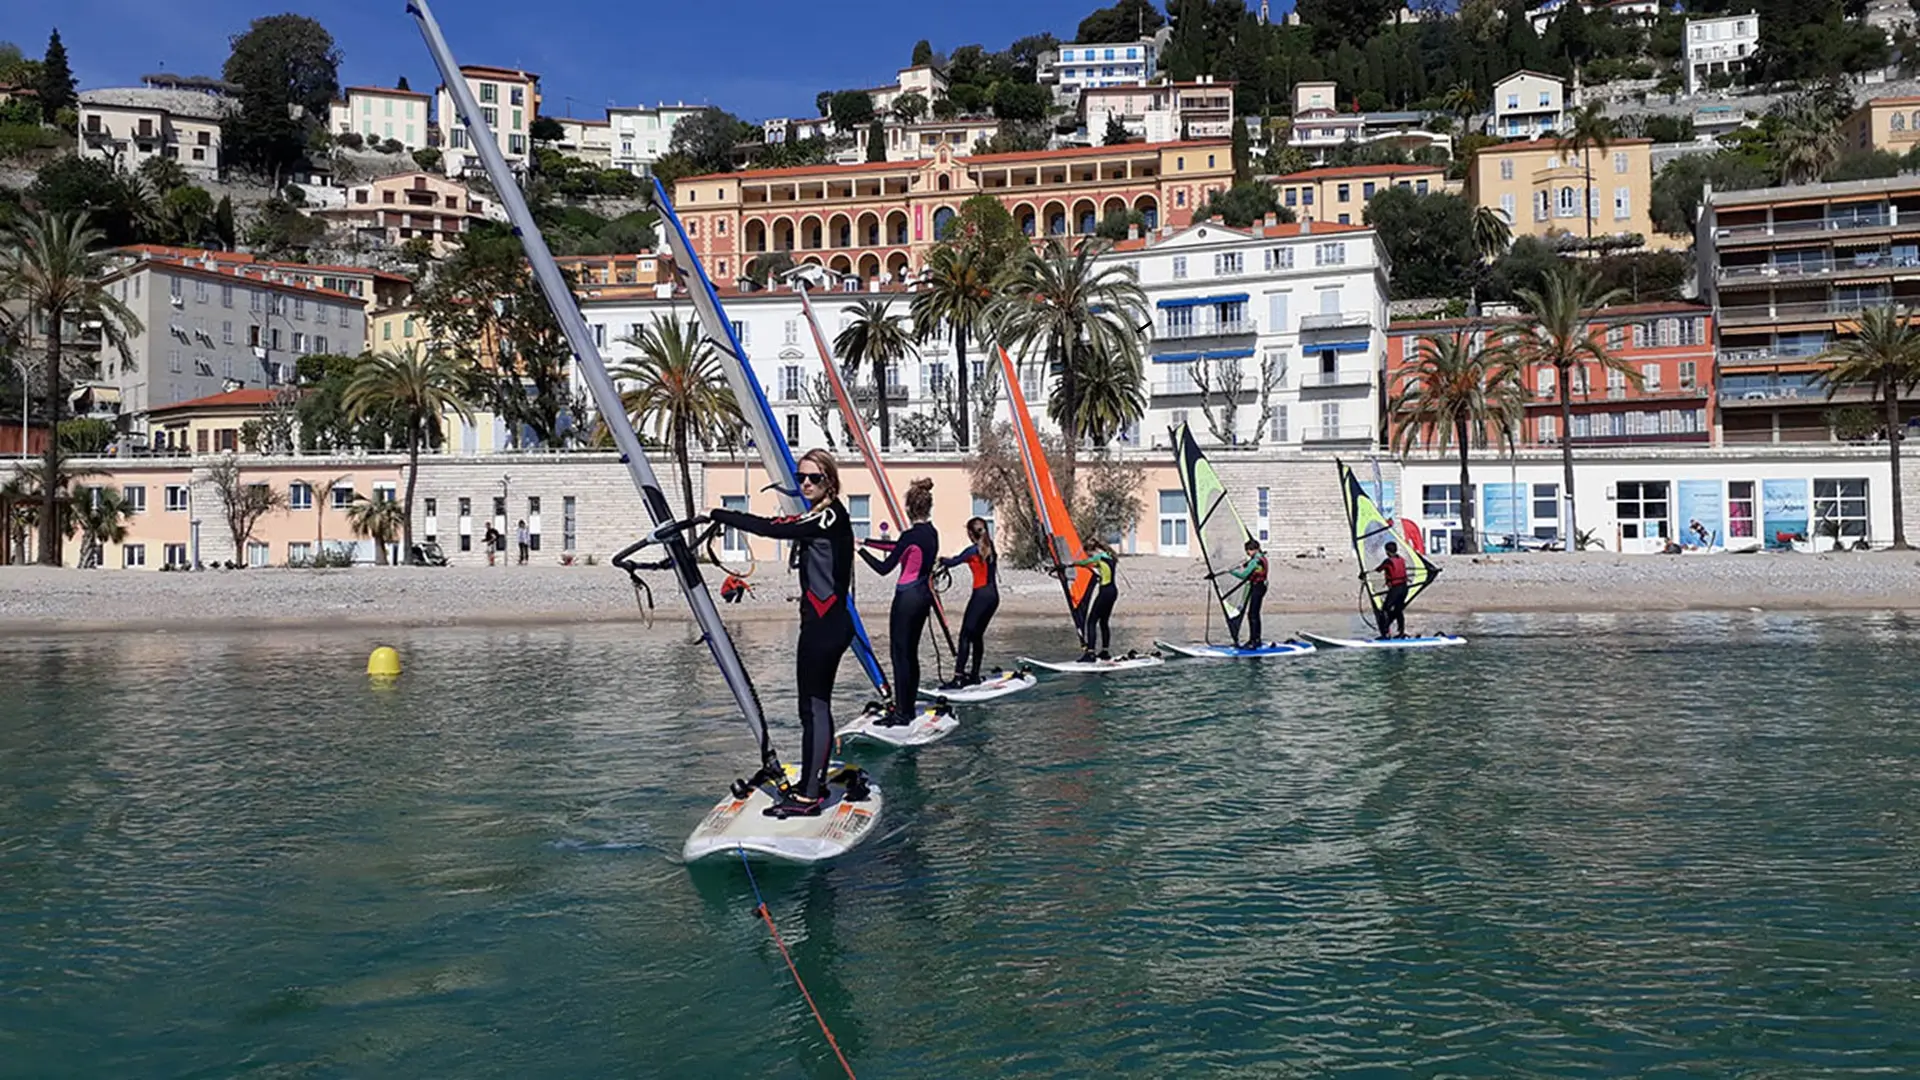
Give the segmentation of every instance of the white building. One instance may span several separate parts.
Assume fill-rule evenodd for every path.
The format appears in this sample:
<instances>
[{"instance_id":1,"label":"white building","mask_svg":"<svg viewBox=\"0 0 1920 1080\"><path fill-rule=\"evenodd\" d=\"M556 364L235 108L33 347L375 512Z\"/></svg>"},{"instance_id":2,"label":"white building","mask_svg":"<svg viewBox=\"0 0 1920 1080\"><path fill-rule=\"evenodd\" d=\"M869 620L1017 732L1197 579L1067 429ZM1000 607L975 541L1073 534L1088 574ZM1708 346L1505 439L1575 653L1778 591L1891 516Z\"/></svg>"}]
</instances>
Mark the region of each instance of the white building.
<instances>
[{"instance_id":1,"label":"white building","mask_svg":"<svg viewBox=\"0 0 1920 1080\"><path fill-rule=\"evenodd\" d=\"M607 169L612 167L613 151L610 121L562 117L554 117L562 131L561 139L554 145L554 149L565 155L583 161L596 168Z\"/></svg>"},{"instance_id":2,"label":"white building","mask_svg":"<svg viewBox=\"0 0 1920 1080\"><path fill-rule=\"evenodd\" d=\"M191 176L207 179L218 174L221 161L221 125L226 116L237 108L237 102L227 94L227 85L211 79L149 76L146 86L87 90L79 94L78 123L78 152L81 157L108 160L121 169L134 170L150 158L163 158L177 162Z\"/></svg>"},{"instance_id":3,"label":"white building","mask_svg":"<svg viewBox=\"0 0 1920 1080\"><path fill-rule=\"evenodd\" d=\"M1144 83L1154 79L1158 71L1158 48L1154 39L1144 39L1132 42L1062 45L1057 52L1043 55L1038 66L1037 77L1040 84L1053 86L1057 100L1071 100L1086 89Z\"/></svg>"},{"instance_id":4,"label":"white building","mask_svg":"<svg viewBox=\"0 0 1920 1080\"><path fill-rule=\"evenodd\" d=\"M1487 134L1505 138L1536 138L1564 130L1566 97L1564 81L1554 76L1522 69L1496 82L1492 89L1492 115L1488 124Z\"/></svg>"},{"instance_id":5,"label":"white building","mask_svg":"<svg viewBox=\"0 0 1920 1080\"><path fill-rule=\"evenodd\" d=\"M1140 425L1122 437L1131 448L1165 447L1169 424L1188 421L1205 443L1315 450L1354 449L1377 443L1380 427L1379 373L1383 365L1388 296L1386 259L1371 229L1322 223L1264 224L1245 230L1205 222L1123 241L1104 259L1133 268L1146 294L1151 321L1145 340L1149 411ZM746 292L725 288L722 302L793 446L822 442L821 417L835 414L815 407L810 390L820 365L794 293L785 289ZM634 357L636 350L624 340L657 315L695 316L683 297L583 299L582 309L610 366ZM889 400L895 423L916 413L931 414L954 375L951 341L942 337L898 368ZM890 295L895 313L906 314L911 289L869 290L815 294L814 307L829 342L846 326L858 300ZM1023 390L1039 416L1047 389L1036 364L1023 364ZM968 357L972 383L996 377L985 349L971 348ZM995 414L1005 418L1006 398L1001 394Z\"/></svg>"},{"instance_id":6,"label":"white building","mask_svg":"<svg viewBox=\"0 0 1920 1080\"><path fill-rule=\"evenodd\" d=\"M669 152L674 129L681 120L703 111L704 107L678 102L670 106L663 103L655 107L609 107L606 112L609 133L611 166L642 177L651 176L652 166Z\"/></svg>"},{"instance_id":7,"label":"white building","mask_svg":"<svg viewBox=\"0 0 1920 1080\"><path fill-rule=\"evenodd\" d=\"M1364 135L1364 118L1358 112L1341 112L1338 106L1337 85L1332 81L1299 83L1295 85L1292 124L1288 144L1313 154L1316 162L1325 162L1327 152L1350 142L1360 142Z\"/></svg>"},{"instance_id":8,"label":"white building","mask_svg":"<svg viewBox=\"0 0 1920 1080\"><path fill-rule=\"evenodd\" d=\"M832 120L826 117L813 118L775 118L764 121L762 127L764 143L770 145L792 142L800 142L815 138L831 138L837 133Z\"/></svg>"},{"instance_id":9,"label":"white building","mask_svg":"<svg viewBox=\"0 0 1920 1080\"><path fill-rule=\"evenodd\" d=\"M426 94L390 88L357 86L345 88L344 98L330 103L328 130L335 135L357 134L368 144L377 144L389 139L397 141L409 152L429 146L431 98Z\"/></svg>"},{"instance_id":10,"label":"white building","mask_svg":"<svg viewBox=\"0 0 1920 1080\"><path fill-rule=\"evenodd\" d=\"M522 172L530 160L530 129L539 112L540 96L538 76L523 70L464 64L460 70L509 166ZM443 163L446 174L453 177L481 166L470 146L465 127L445 86L436 89L436 119L444 136Z\"/></svg>"},{"instance_id":11,"label":"white building","mask_svg":"<svg viewBox=\"0 0 1920 1080\"><path fill-rule=\"evenodd\" d=\"M1757 14L1750 13L1703 19L1688 19L1685 29L1686 69L1686 93L1693 96L1709 83L1712 76L1720 74L1735 74L1743 72L1749 59L1758 49L1760 20Z\"/></svg>"}]
</instances>

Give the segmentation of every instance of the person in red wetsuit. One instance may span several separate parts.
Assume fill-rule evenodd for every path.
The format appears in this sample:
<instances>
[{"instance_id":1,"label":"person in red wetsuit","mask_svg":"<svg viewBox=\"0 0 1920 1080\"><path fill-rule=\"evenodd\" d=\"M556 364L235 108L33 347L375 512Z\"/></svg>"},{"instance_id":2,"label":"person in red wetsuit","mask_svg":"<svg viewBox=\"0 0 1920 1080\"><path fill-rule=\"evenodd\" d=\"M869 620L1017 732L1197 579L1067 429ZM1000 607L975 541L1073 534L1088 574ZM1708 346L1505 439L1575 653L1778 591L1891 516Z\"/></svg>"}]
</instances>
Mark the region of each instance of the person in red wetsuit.
<instances>
[{"instance_id":1,"label":"person in red wetsuit","mask_svg":"<svg viewBox=\"0 0 1920 1080\"><path fill-rule=\"evenodd\" d=\"M972 570L972 589L959 636L954 678L940 688L949 690L979 683L985 632L1000 602L997 584L997 554L987 522L982 517L972 517L966 527L971 544L955 556L940 558L940 566L948 568L964 564Z\"/></svg>"},{"instance_id":2,"label":"person in red wetsuit","mask_svg":"<svg viewBox=\"0 0 1920 1080\"><path fill-rule=\"evenodd\" d=\"M1390 541L1385 544L1385 558L1376 570L1384 575L1386 593L1377 610L1379 636L1382 640L1392 637L1406 637L1404 615L1410 579L1407 563L1395 542ZM1398 633L1390 633L1392 626Z\"/></svg>"}]
</instances>

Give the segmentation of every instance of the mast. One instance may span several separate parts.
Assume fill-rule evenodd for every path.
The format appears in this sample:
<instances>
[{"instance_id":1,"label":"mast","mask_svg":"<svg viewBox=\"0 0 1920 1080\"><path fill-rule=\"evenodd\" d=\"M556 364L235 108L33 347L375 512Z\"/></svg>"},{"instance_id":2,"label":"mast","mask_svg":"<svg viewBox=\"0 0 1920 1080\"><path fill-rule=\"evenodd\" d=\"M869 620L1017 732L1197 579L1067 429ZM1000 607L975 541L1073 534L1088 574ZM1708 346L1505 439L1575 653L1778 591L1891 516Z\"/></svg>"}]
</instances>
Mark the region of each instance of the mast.
<instances>
[{"instance_id":1,"label":"mast","mask_svg":"<svg viewBox=\"0 0 1920 1080\"><path fill-rule=\"evenodd\" d=\"M624 404L608 373L575 298L534 221L520 189L425 0L408 0L406 11L414 17L472 144L523 246L536 281L564 333L589 390L640 495L706 643L760 748L763 766L778 767L758 696L702 578L695 557L679 530L668 528L677 521L631 424L627 422Z\"/></svg>"}]
</instances>

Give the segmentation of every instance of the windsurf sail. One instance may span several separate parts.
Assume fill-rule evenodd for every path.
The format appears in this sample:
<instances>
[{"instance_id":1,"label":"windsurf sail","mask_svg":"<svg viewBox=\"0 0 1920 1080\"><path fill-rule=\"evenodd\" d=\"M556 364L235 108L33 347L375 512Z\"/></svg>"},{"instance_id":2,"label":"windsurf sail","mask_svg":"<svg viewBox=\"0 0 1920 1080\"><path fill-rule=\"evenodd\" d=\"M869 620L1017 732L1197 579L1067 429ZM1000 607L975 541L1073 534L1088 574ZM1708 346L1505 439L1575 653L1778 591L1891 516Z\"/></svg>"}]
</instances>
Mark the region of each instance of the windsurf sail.
<instances>
[{"instance_id":1,"label":"windsurf sail","mask_svg":"<svg viewBox=\"0 0 1920 1080\"><path fill-rule=\"evenodd\" d=\"M1072 522L1067 507L1053 479L1045 454L1026 402L1013 361L1003 346L998 348L1004 381L1009 395L1010 409L1035 511L1042 554L1061 581L1066 602L1083 646L1086 642L1085 622L1094 576L1092 569L1070 565L1086 557L1082 543Z\"/></svg>"},{"instance_id":2,"label":"windsurf sail","mask_svg":"<svg viewBox=\"0 0 1920 1080\"><path fill-rule=\"evenodd\" d=\"M1387 588L1382 574L1377 569L1385 558L1385 544L1396 541L1408 568L1407 602L1408 606L1430 585L1440 570L1412 545L1405 543L1392 522L1382 512L1349 465L1336 461L1344 494L1346 513L1356 554L1363 577L1362 590L1376 615L1381 610Z\"/></svg>"},{"instance_id":3,"label":"windsurf sail","mask_svg":"<svg viewBox=\"0 0 1920 1080\"><path fill-rule=\"evenodd\" d=\"M720 355L720 366L740 408L747 430L787 514L799 515L808 508L799 493L796 461L764 391L754 373L733 325L726 317L714 287L697 257L662 183L654 179L655 203L672 256L674 271L683 286L707 338ZM851 594L847 604L854 626L853 651L881 699L891 701L891 688L879 663Z\"/></svg>"},{"instance_id":4,"label":"windsurf sail","mask_svg":"<svg viewBox=\"0 0 1920 1080\"><path fill-rule=\"evenodd\" d=\"M1253 537L1227 495L1225 486L1199 446L1186 423L1170 428L1176 463L1200 549L1232 640L1238 641L1252 582L1229 574L1246 560L1246 545Z\"/></svg>"},{"instance_id":5,"label":"windsurf sail","mask_svg":"<svg viewBox=\"0 0 1920 1080\"><path fill-rule=\"evenodd\" d=\"M701 640L707 645L758 744L763 775L785 775L771 743L761 703L703 579L696 556L683 535L625 409L572 292L535 223L519 187L425 0L409 0L406 10L415 18L466 132L524 248L534 277L565 335L598 410L620 452L654 527L648 539L659 544L701 630Z\"/></svg>"},{"instance_id":6,"label":"windsurf sail","mask_svg":"<svg viewBox=\"0 0 1920 1080\"><path fill-rule=\"evenodd\" d=\"M863 423L814 313L804 283L795 287L800 297L804 316L850 437L873 479L897 535L904 533L909 523L889 478L882 459ZM933 592L933 610L951 657L957 655L954 638L938 593Z\"/></svg>"}]
</instances>

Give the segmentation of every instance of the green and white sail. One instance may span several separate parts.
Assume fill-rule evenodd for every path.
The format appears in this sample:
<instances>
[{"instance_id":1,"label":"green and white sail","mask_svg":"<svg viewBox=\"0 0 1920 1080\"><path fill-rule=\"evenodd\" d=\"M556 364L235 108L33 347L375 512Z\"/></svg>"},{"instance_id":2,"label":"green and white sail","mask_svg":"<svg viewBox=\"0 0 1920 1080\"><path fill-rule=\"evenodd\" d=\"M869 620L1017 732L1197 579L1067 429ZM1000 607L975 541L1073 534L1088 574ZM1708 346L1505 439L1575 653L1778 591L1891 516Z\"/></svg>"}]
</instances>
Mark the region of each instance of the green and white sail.
<instances>
[{"instance_id":1,"label":"green and white sail","mask_svg":"<svg viewBox=\"0 0 1920 1080\"><path fill-rule=\"evenodd\" d=\"M1386 557L1385 546L1388 542L1396 542L1408 568L1407 602L1408 606L1431 584L1440 570L1402 536L1395 524L1384 514L1350 466L1336 461L1344 494L1346 512L1353 543L1363 577L1363 590L1376 615L1381 609L1387 589L1384 574L1377 569Z\"/></svg>"},{"instance_id":2,"label":"green and white sail","mask_svg":"<svg viewBox=\"0 0 1920 1080\"><path fill-rule=\"evenodd\" d=\"M1175 458L1196 538L1232 639L1238 641L1252 582L1229 574L1246 560L1246 543L1254 538L1228 496L1224 483L1195 440L1188 425L1182 423L1170 429Z\"/></svg>"}]
</instances>

